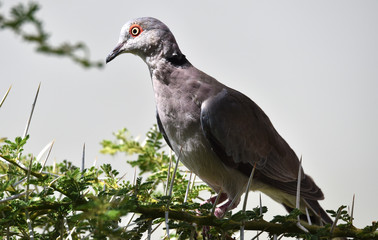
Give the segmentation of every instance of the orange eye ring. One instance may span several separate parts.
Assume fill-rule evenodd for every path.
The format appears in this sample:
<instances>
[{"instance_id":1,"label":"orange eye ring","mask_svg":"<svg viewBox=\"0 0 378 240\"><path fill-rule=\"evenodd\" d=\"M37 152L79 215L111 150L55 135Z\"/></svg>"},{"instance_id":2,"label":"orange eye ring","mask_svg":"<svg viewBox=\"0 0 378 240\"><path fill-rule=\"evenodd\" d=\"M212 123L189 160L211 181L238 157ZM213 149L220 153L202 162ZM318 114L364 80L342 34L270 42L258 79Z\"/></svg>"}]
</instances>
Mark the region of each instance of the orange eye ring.
<instances>
[{"instance_id":1,"label":"orange eye ring","mask_svg":"<svg viewBox=\"0 0 378 240\"><path fill-rule=\"evenodd\" d=\"M137 24L134 24L130 26L129 32L131 36L136 37L140 35L143 31L142 27Z\"/></svg>"}]
</instances>

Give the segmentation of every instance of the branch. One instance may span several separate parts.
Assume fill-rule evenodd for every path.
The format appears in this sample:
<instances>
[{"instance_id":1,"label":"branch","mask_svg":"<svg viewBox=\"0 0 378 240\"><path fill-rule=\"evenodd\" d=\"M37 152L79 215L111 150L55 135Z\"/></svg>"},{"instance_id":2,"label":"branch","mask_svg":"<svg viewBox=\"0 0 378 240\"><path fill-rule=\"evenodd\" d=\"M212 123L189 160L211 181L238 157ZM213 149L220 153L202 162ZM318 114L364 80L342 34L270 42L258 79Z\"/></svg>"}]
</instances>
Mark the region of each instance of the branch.
<instances>
[{"instance_id":1,"label":"branch","mask_svg":"<svg viewBox=\"0 0 378 240\"><path fill-rule=\"evenodd\" d=\"M289 233L300 234L306 234L296 225L297 221L295 220L286 222L282 224L268 222L262 219L247 221L243 223L243 221L236 221L229 219L220 220L213 216L201 216L183 211L169 209L169 218L175 220L183 221L197 224L201 226L211 226L225 230L239 230L241 225L245 223L245 230L256 230L268 232L271 234L285 234ZM331 238L338 237L351 237L361 239L378 239L378 231L371 232L367 232L362 229L358 229L352 226L348 228L335 227L335 228L331 234L329 230L329 226L324 227L313 225L309 225L305 222L301 222L311 234L316 235L319 237L327 237ZM158 208L147 206L136 206L135 212L143 214L145 218L164 218L166 209L160 207Z\"/></svg>"}]
</instances>

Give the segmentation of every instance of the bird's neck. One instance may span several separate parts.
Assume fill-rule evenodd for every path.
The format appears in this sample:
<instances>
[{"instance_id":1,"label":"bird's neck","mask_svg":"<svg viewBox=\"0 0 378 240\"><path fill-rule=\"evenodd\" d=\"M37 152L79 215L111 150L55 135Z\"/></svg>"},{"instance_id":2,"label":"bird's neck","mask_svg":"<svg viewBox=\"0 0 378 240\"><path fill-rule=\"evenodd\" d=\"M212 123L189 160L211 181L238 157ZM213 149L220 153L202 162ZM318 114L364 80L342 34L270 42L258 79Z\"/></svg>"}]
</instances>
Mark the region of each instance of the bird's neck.
<instances>
[{"instance_id":1,"label":"bird's neck","mask_svg":"<svg viewBox=\"0 0 378 240\"><path fill-rule=\"evenodd\" d=\"M179 54L173 53L175 54L168 54L170 55L162 54L158 54L150 56L147 56L144 60L148 66L150 72L151 78L157 80L168 83L169 79L167 77L171 75L171 73L179 68L186 68L191 66L191 64L190 63L182 53L177 53Z\"/></svg>"}]
</instances>

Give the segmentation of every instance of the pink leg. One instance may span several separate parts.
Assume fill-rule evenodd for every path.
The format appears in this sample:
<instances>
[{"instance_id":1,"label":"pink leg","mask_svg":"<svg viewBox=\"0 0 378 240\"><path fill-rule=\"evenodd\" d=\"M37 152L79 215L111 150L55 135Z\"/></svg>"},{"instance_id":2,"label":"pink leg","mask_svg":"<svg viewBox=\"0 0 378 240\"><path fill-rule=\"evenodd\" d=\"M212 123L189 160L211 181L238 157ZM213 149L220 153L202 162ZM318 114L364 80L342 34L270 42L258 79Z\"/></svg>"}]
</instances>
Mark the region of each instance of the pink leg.
<instances>
[{"instance_id":1,"label":"pink leg","mask_svg":"<svg viewBox=\"0 0 378 240\"><path fill-rule=\"evenodd\" d=\"M230 206L232 202L232 201L230 198L226 203L221 206L216 208L214 214L217 218L222 218L223 216L226 212L226 210L230 210L236 208L238 204L236 201L230 208Z\"/></svg>"},{"instance_id":2,"label":"pink leg","mask_svg":"<svg viewBox=\"0 0 378 240\"><path fill-rule=\"evenodd\" d=\"M203 226L202 233L203 239L210 239L210 237L209 233L210 227L208 226ZM221 193L221 195L219 197L217 204L219 204L223 202L228 199L228 197L226 193ZM218 197L217 195L210 198L201 204L202 205L208 203L215 204L216 198ZM219 218L224 215L223 214L223 212L221 216L218 216L217 214L217 210L220 208L216 208L215 213L214 213L217 218ZM229 204L230 206L231 202L230 199L227 203L220 207L221 208L225 205ZM224 210L223 211L228 207L226 206ZM228 203L229 201L230 203Z\"/></svg>"},{"instance_id":3,"label":"pink leg","mask_svg":"<svg viewBox=\"0 0 378 240\"><path fill-rule=\"evenodd\" d=\"M200 204L201 206L207 203L210 203L214 205L215 202L218 195L214 196L205 201ZM218 204L219 204L223 202L228 198L226 193L221 193L221 195L219 197L217 205ZM200 211L196 210L199 215L200 213Z\"/></svg>"},{"instance_id":4,"label":"pink leg","mask_svg":"<svg viewBox=\"0 0 378 240\"><path fill-rule=\"evenodd\" d=\"M219 197L217 205L218 204L219 204L225 201L226 199L227 201L227 194L225 193L221 193L221 195ZM217 196L218 195L214 196L207 200L200 205L202 205L206 203L209 203L214 204L216 200Z\"/></svg>"}]
</instances>

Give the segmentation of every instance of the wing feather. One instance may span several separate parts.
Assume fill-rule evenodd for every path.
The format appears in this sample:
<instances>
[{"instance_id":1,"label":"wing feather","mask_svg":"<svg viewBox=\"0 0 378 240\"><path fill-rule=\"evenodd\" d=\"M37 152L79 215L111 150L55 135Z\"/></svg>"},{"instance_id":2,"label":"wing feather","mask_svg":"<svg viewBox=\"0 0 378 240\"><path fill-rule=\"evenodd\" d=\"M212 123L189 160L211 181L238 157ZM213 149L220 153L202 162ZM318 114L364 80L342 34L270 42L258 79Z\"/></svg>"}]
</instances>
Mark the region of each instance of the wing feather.
<instances>
[{"instance_id":1,"label":"wing feather","mask_svg":"<svg viewBox=\"0 0 378 240\"><path fill-rule=\"evenodd\" d=\"M256 164L261 180L278 188L290 194L295 195L298 170L299 166L299 159L291 148L275 129L266 114L250 99L238 91L225 87L221 92L205 101L201 107L201 124L204 134L219 157L227 166L236 168L248 176L252 166ZM303 196L312 199L322 199L323 195L321 191L316 185L311 178L302 172L301 192L303 192Z\"/></svg>"}]
</instances>

